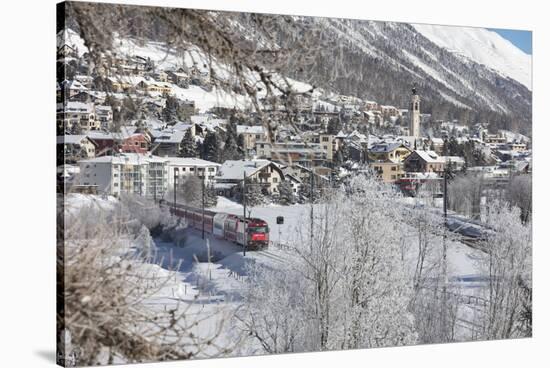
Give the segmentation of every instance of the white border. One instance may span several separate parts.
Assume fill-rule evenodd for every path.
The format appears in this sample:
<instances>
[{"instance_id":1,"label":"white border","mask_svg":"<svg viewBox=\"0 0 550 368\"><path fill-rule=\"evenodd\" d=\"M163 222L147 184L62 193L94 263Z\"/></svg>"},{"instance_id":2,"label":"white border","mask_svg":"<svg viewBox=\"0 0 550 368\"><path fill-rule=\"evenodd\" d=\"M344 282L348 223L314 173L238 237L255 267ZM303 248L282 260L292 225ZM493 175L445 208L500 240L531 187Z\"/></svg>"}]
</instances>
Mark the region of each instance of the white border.
<instances>
[{"instance_id":1,"label":"white border","mask_svg":"<svg viewBox=\"0 0 550 368\"><path fill-rule=\"evenodd\" d=\"M52 365L55 337L55 211L54 182L55 150L54 146L55 24L55 0L3 2L0 6L1 53L0 60L1 102L0 125L2 214L1 251L0 328L1 334L2 367L36 367ZM222 364L226 367L298 367L314 365L320 367L350 366L463 367L492 366L503 367L538 366L540 361L547 360L549 306L546 281L550 280L546 263L550 260L547 243L548 171L545 138L550 136L547 108L550 97L548 86L550 31L544 2L491 0L431 1L398 0L361 2L341 0L331 2L283 0L265 2L240 0L207 0L115 1L110 2L150 5L310 15L502 28L528 29L533 31L534 69L534 101L535 193L534 197L535 273L535 335L533 339L337 352L151 364L147 367L214 367Z\"/></svg>"}]
</instances>

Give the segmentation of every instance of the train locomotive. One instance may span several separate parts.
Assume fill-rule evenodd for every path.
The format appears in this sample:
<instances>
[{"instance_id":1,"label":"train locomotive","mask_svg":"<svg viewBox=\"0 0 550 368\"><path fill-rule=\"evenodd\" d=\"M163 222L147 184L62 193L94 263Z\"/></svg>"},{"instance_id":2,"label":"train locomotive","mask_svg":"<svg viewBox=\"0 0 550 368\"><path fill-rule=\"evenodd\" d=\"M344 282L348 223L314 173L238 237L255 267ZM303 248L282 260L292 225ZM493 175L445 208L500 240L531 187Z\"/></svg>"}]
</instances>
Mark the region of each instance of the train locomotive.
<instances>
[{"instance_id":1,"label":"train locomotive","mask_svg":"<svg viewBox=\"0 0 550 368\"><path fill-rule=\"evenodd\" d=\"M264 220L257 218L245 218L236 215L208 210L204 210L204 231L220 238L233 242L242 246L245 246L244 229L246 223L246 247L250 250L259 250L268 247L269 241L269 226ZM203 230L203 211L202 209L180 204L176 204L162 200L161 206L168 208L173 215L186 219L189 225L199 230Z\"/></svg>"}]
</instances>

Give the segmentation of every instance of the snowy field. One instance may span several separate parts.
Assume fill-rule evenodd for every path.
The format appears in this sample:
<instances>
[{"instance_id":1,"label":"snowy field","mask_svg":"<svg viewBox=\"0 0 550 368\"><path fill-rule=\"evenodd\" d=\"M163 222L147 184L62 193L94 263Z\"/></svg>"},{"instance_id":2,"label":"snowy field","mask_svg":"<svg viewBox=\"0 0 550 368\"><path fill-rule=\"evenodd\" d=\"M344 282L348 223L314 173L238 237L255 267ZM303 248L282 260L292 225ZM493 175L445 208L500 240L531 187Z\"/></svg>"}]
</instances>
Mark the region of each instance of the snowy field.
<instances>
[{"instance_id":1,"label":"snowy field","mask_svg":"<svg viewBox=\"0 0 550 368\"><path fill-rule=\"evenodd\" d=\"M166 310L168 308L185 309L191 318L196 317L199 322L193 327L200 336L209 337L218 334L220 345L230 346L235 340L239 326L235 320L227 317L242 306L243 295L246 290L247 271L252 264L273 269L278 268L292 256L285 248L277 245L291 243L296 244L296 240L309 236L308 231L311 206L298 204L289 206L270 205L249 208L251 216L261 218L269 224L271 244L268 249L260 251L247 251L245 257L242 247L206 233L203 240L200 231L189 228L184 231L184 241L178 245L155 238L156 262L140 264L144 273L154 272L169 280L148 303L152 309ZM456 241L448 243L448 262L449 288L461 294L475 296L482 292L484 284L483 277L478 270L478 263L484 254ZM89 205L109 211L113 209L116 202L115 198L84 195L71 195L67 197L66 210L71 211L81 206ZM474 306L464 305L459 312L463 327L462 338L466 340L473 334L470 322L480 310ZM218 205L211 209L216 211L242 215L242 205L219 196ZM262 353L256 341L251 339L232 352L236 355ZM276 225L277 216L284 216L284 225ZM209 357L214 351L200 351L199 356ZM413 232L410 239L411 245L409 249L414 250L415 237ZM407 255L413 262L414 252ZM314 214L319 209L317 204L313 208Z\"/></svg>"}]
</instances>

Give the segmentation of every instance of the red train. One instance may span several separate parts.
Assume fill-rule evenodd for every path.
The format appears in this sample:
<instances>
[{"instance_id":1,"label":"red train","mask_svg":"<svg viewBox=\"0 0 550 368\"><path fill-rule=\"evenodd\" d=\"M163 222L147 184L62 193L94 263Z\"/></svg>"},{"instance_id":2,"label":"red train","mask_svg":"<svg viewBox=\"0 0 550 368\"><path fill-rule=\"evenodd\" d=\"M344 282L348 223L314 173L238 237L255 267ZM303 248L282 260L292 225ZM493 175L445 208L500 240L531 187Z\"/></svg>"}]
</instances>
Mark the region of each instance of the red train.
<instances>
[{"instance_id":1,"label":"red train","mask_svg":"<svg viewBox=\"0 0 550 368\"><path fill-rule=\"evenodd\" d=\"M242 216L212 211L208 210L204 210L204 228L205 232L210 233L216 236L244 246L244 231L245 223ZM268 225L264 220L256 218L246 218L247 249L259 249L266 248L269 243L269 229ZM176 204L165 201L161 201L161 205L169 208L171 213L177 216L184 218L188 221L188 225L200 230L203 228L203 212L200 208L196 208L180 204Z\"/></svg>"}]
</instances>

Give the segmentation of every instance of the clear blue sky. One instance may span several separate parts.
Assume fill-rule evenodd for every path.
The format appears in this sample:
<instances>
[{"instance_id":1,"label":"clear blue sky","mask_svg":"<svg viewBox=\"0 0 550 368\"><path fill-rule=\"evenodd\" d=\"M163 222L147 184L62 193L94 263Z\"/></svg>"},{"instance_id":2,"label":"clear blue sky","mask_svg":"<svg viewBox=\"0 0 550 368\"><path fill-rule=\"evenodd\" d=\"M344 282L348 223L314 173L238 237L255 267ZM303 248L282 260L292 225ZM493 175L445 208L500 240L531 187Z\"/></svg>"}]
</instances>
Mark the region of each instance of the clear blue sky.
<instances>
[{"instance_id":1,"label":"clear blue sky","mask_svg":"<svg viewBox=\"0 0 550 368\"><path fill-rule=\"evenodd\" d=\"M489 29L492 31L496 32L503 37L511 42L519 48L528 54L532 54L532 32L530 31L513 30L503 29Z\"/></svg>"}]
</instances>

